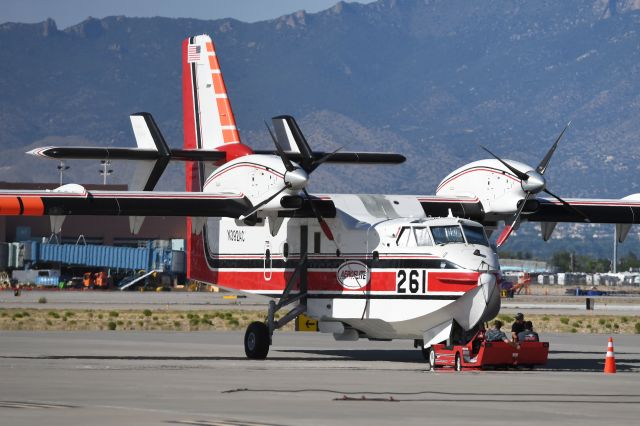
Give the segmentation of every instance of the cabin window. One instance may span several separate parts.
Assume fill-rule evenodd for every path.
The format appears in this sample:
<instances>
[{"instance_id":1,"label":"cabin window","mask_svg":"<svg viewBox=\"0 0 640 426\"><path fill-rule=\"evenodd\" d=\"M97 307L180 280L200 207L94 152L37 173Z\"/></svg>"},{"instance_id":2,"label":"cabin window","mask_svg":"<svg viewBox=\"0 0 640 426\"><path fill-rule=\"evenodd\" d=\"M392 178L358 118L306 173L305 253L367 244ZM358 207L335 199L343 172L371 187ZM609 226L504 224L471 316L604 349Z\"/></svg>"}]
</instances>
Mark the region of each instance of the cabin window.
<instances>
[{"instance_id":1,"label":"cabin window","mask_svg":"<svg viewBox=\"0 0 640 426\"><path fill-rule=\"evenodd\" d=\"M432 246L433 244L429 230L427 227L413 227L417 244L417 246Z\"/></svg>"},{"instance_id":2,"label":"cabin window","mask_svg":"<svg viewBox=\"0 0 640 426\"><path fill-rule=\"evenodd\" d=\"M471 244L475 244L479 245L490 246L483 228L478 226L463 225L464 234L468 243Z\"/></svg>"},{"instance_id":3,"label":"cabin window","mask_svg":"<svg viewBox=\"0 0 640 426\"><path fill-rule=\"evenodd\" d=\"M452 226L437 226L431 227L431 231L433 236L433 239L436 245L442 245L452 243L466 243L463 236L462 229L457 224Z\"/></svg>"},{"instance_id":4,"label":"cabin window","mask_svg":"<svg viewBox=\"0 0 640 426\"><path fill-rule=\"evenodd\" d=\"M321 253L321 236L320 232L315 232L314 235L314 253Z\"/></svg>"},{"instance_id":5,"label":"cabin window","mask_svg":"<svg viewBox=\"0 0 640 426\"><path fill-rule=\"evenodd\" d=\"M403 227L400 231L398 236L396 240L397 247L415 247L416 245L415 237L413 234L411 227Z\"/></svg>"},{"instance_id":6,"label":"cabin window","mask_svg":"<svg viewBox=\"0 0 640 426\"><path fill-rule=\"evenodd\" d=\"M285 259L288 258L289 254L289 246L287 242L286 241L283 245L283 256Z\"/></svg>"}]
</instances>

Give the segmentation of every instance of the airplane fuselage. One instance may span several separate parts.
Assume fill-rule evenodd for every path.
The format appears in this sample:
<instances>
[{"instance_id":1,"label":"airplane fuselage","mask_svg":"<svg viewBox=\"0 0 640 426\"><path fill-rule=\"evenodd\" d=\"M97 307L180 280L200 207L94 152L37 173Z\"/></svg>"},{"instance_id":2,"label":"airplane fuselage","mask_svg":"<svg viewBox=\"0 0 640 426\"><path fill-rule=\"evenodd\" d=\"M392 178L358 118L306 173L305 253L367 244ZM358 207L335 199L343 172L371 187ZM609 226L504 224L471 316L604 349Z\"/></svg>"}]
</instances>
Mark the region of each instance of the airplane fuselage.
<instances>
[{"instance_id":1,"label":"airplane fuselage","mask_svg":"<svg viewBox=\"0 0 640 426\"><path fill-rule=\"evenodd\" d=\"M336 338L350 339L365 337L377 339L421 339L425 331L442 322L442 315L432 315L453 303L466 293L478 288L481 273L496 274L499 270L497 256L488 243L481 224L457 218L426 218L418 202L412 208L408 204L411 197L360 195L330 195L337 208L336 217L326 220L336 236L336 241L329 240L315 219L299 218L279 218L280 226L275 233L271 223L275 217L268 217L251 226L230 218L210 218L204 228L206 263L212 279L220 286L272 297L281 296L289 278L306 253L306 290L307 315L319 320L321 331L333 332ZM406 213L413 209L414 216L404 217L398 215L398 211ZM388 216L375 216L383 208Z\"/></svg>"}]
</instances>

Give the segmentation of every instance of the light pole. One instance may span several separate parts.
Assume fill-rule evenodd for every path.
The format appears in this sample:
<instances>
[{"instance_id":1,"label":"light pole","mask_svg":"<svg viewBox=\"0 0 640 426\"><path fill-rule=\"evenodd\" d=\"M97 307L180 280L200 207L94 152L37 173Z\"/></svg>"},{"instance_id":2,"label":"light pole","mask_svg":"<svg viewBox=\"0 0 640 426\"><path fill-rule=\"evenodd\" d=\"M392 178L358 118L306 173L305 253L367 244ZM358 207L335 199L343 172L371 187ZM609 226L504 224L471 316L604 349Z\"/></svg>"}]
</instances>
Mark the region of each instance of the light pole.
<instances>
[{"instance_id":1,"label":"light pole","mask_svg":"<svg viewBox=\"0 0 640 426\"><path fill-rule=\"evenodd\" d=\"M58 164L57 168L59 172L59 183L61 187L63 184L63 173L71 167L69 166L67 166L64 161L60 161L59 166Z\"/></svg>"},{"instance_id":2,"label":"light pole","mask_svg":"<svg viewBox=\"0 0 640 426\"><path fill-rule=\"evenodd\" d=\"M103 177L103 185L106 185L107 181L107 176L112 174L114 170L108 168L111 164L112 163L108 160L101 160L102 170L99 170L99 172Z\"/></svg>"}]
</instances>

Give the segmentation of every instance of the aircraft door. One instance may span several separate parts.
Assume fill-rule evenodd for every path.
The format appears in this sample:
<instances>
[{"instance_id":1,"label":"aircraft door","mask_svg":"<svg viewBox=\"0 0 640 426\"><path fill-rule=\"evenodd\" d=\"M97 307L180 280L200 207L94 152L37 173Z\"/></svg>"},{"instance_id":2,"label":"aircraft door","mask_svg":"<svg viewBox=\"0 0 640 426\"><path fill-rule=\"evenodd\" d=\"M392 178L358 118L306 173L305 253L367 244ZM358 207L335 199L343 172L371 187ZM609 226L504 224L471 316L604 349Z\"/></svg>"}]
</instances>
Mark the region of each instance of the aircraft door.
<instances>
[{"instance_id":1,"label":"aircraft door","mask_svg":"<svg viewBox=\"0 0 640 426\"><path fill-rule=\"evenodd\" d=\"M266 281L270 281L272 277L272 256L271 249L269 241L265 241L264 253L263 260L263 276Z\"/></svg>"}]
</instances>

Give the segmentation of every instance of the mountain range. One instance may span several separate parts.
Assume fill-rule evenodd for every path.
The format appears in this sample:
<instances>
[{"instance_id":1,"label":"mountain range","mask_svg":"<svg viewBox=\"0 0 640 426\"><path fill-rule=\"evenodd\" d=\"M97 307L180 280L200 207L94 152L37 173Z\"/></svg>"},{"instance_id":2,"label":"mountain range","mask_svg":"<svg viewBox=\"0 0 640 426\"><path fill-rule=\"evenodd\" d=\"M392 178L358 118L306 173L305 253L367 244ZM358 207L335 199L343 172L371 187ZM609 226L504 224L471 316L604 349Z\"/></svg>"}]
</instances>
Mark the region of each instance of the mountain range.
<instances>
[{"instance_id":1,"label":"mountain range","mask_svg":"<svg viewBox=\"0 0 640 426\"><path fill-rule=\"evenodd\" d=\"M310 189L317 192L374 192L432 194L441 178L463 164L486 157L479 145L487 146L499 155L536 166L568 120L573 122L547 172L550 189L564 196L616 198L640 191L640 32L640 0L490 1L450 0L380 0L367 5L341 2L329 9L312 15L301 11L269 21L246 23L231 19L214 20L111 17L87 20L62 30L51 20L36 24L0 23L0 181L57 181L57 163L30 158L23 153L33 147L45 145L134 145L127 114L140 111L152 112L171 146L182 144L181 41L192 34L209 33L214 40L243 142L262 149L271 147L262 120L284 113L296 116L313 148L327 151L344 145L345 150L395 151L405 154L409 160L402 166L324 166L314 175ZM99 165L73 162L64 180L79 182L100 182ZM183 189L183 171L175 164L161 181L161 189ZM127 165L115 164L113 182L126 182L130 173Z\"/></svg>"}]
</instances>

